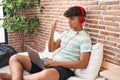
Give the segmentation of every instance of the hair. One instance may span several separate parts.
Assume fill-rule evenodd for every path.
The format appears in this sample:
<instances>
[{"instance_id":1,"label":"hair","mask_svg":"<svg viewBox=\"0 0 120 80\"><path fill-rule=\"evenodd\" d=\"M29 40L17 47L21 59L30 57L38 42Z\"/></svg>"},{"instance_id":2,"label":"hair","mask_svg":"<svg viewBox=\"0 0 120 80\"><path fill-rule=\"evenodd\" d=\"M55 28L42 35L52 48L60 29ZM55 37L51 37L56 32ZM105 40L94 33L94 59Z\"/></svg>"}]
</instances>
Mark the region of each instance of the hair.
<instances>
[{"instance_id":1,"label":"hair","mask_svg":"<svg viewBox=\"0 0 120 80\"><path fill-rule=\"evenodd\" d=\"M67 10L65 11L63 15L66 17L81 16L84 17L86 16L86 13L83 7L84 15L82 15L82 12L78 6L74 6L72 7L71 7Z\"/></svg>"}]
</instances>

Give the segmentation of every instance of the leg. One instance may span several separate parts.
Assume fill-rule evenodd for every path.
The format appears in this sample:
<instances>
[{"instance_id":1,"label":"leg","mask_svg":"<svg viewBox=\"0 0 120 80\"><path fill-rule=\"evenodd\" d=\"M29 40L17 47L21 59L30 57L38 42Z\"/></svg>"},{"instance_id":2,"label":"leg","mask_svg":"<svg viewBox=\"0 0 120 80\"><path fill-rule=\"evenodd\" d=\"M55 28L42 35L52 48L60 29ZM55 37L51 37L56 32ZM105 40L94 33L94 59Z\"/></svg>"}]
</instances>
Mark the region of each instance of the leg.
<instances>
[{"instance_id":1,"label":"leg","mask_svg":"<svg viewBox=\"0 0 120 80\"><path fill-rule=\"evenodd\" d=\"M28 76L24 76L24 80L67 80L70 76L74 76L74 72L70 69L58 66L59 67L53 67L46 69L42 71Z\"/></svg>"},{"instance_id":2,"label":"leg","mask_svg":"<svg viewBox=\"0 0 120 80\"><path fill-rule=\"evenodd\" d=\"M0 75L0 80L12 80L11 75L9 73L1 72Z\"/></svg>"},{"instance_id":3,"label":"leg","mask_svg":"<svg viewBox=\"0 0 120 80\"><path fill-rule=\"evenodd\" d=\"M31 69L31 62L29 57L24 55L19 54L15 54L17 55L13 55L10 59L9 61L11 76L12 76L12 80L23 80L23 69L27 70L28 71L32 70Z\"/></svg>"},{"instance_id":4,"label":"leg","mask_svg":"<svg viewBox=\"0 0 120 80\"><path fill-rule=\"evenodd\" d=\"M24 76L24 80L59 80L59 73L56 69L52 68L47 68L49 69L46 69L40 72L32 74L33 75Z\"/></svg>"}]
</instances>

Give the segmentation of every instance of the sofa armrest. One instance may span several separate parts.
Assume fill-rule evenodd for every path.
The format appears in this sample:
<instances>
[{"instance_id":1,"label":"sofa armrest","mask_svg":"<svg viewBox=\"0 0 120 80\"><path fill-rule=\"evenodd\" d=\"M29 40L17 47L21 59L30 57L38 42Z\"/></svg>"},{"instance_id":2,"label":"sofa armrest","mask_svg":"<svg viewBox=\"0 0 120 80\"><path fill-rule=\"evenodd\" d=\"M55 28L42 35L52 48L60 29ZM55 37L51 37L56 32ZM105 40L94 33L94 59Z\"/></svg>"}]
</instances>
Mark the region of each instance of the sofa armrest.
<instances>
[{"instance_id":1,"label":"sofa armrest","mask_svg":"<svg viewBox=\"0 0 120 80\"><path fill-rule=\"evenodd\" d=\"M111 69L101 71L100 74L102 76L106 79L111 80L120 80L120 67L116 67Z\"/></svg>"}]
</instances>

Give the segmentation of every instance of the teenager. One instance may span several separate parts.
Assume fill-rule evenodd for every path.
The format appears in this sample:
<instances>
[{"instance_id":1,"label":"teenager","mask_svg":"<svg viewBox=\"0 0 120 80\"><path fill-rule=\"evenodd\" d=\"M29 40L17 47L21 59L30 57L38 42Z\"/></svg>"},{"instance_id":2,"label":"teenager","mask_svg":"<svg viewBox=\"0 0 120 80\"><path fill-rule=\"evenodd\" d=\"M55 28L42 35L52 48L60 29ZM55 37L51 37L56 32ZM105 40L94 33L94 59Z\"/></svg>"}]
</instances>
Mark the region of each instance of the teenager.
<instances>
[{"instance_id":1,"label":"teenager","mask_svg":"<svg viewBox=\"0 0 120 80\"><path fill-rule=\"evenodd\" d=\"M52 52L57 49L60 48L60 50L55 54L51 60L48 60L44 62L44 64L47 68L46 69L42 69L32 62L31 61L29 57L23 55L17 54L11 57L9 62L10 66L10 70L11 74L5 73L0 73L0 77L1 79L18 80L67 80L70 76L74 76L74 69L79 69L77 68L84 69L87 67L89 60L91 52L92 45L91 40L89 36L83 28L83 24L85 21L85 16L86 14L84 8L80 6L72 6L74 7L70 7L69 9L65 11L64 15L67 19L68 17L68 21L70 28L70 30L63 32L58 40L54 41L54 33L56 29L57 22L56 21L52 24L49 41L48 47L50 52ZM33 74L29 75L23 76L23 70L26 70Z\"/></svg>"}]
</instances>

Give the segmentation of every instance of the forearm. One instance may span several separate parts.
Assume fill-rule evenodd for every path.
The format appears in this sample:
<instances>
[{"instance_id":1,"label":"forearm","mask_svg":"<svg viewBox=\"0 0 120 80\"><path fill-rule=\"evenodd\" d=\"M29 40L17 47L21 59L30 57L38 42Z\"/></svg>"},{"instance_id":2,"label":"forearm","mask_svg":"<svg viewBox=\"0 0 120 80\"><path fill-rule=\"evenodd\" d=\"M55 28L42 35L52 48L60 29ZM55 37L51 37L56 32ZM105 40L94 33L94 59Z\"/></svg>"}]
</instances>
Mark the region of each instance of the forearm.
<instances>
[{"instance_id":1,"label":"forearm","mask_svg":"<svg viewBox=\"0 0 120 80\"><path fill-rule=\"evenodd\" d=\"M85 69L86 68L89 62L90 56L90 52L83 52L85 53L80 53L80 60L75 61L71 62L58 62L59 66L61 66L69 68L78 69L76 68Z\"/></svg>"},{"instance_id":2,"label":"forearm","mask_svg":"<svg viewBox=\"0 0 120 80\"><path fill-rule=\"evenodd\" d=\"M49 60L45 61L44 65L45 64L47 66L60 66L68 68L76 69L80 68L81 69L85 69L87 67L89 60L89 58L84 58L86 59L83 59L75 61L70 62L66 61L65 62L61 61Z\"/></svg>"},{"instance_id":3,"label":"forearm","mask_svg":"<svg viewBox=\"0 0 120 80\"><path fill-rule=\"evenodd\" d=\"M88 63L89 62L78 60L77 61L71 62L58 62L58 65L63 67L75 69L81 68L79 69L85 69L87 67Z\"/></svg>"},{"instance_id":4,"label":"forearm","mask_svg":"<svg viewBox=\"0 0 120 80\"><path fill-rule=\"evenodd\" d=\"M50 33L50 35L48 45L49 52L50 52L54 51L55 47L54 38L54 34L55 30L52 29Z\"/></svg>"}]
</instances>

